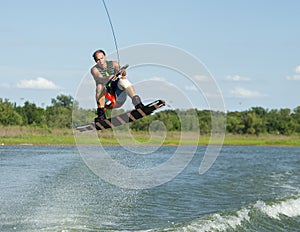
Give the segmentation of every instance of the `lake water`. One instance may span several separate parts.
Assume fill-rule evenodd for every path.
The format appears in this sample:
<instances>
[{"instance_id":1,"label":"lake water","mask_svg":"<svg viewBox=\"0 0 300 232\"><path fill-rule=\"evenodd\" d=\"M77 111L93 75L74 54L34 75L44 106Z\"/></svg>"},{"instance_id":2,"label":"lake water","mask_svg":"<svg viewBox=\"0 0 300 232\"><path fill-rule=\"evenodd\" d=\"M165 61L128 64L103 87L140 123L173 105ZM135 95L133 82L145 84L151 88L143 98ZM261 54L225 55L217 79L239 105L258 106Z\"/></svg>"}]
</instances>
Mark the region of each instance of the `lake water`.
<instances>
[{"instance_id":1,"label":"lake water","mask_svg":"<svg viewBox=\"0 0 300 232\"><path fill-rule=\"evenodd\" d=\"M203 175L199 175L199 165L206 147L198 147L197 152L188 166L181 174L171 181L158 187L142 190L123 189L105 182L93 173L84 163L76 147L46 146L1 146L0 151L0 231L152 231L300 231L300 147L247 147L229 146L223 147L221 153L212 167ZM158 151L161 156L173 153L175 147L161 147ZM121 154L117 160L122 161L122 147L107 147L111 152ZM154 155L144 159L140 158L139 162L155 162ZM124 163L130 159L130 155L126 154Z\"/></svg>"}]
</instances>

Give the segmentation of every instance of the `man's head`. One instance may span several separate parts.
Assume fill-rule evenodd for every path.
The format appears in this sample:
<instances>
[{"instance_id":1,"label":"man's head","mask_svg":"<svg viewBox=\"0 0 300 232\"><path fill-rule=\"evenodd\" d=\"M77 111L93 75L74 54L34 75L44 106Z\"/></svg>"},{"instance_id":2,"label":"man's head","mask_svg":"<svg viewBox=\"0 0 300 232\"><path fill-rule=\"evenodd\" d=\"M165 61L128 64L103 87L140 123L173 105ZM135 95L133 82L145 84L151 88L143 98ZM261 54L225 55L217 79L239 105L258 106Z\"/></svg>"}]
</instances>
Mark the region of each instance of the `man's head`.
<instances>
[{"instance_id":1,"label":"man's head","mask_svg":"<svg viewBox=\"0 0 300 232\"><path fill-rule=\"evenodd\" d=\"M106 63L106 53L102 50L97 50L93 53L93 57L95 61L99 66L103 67Z\"/></svg>"}]
</instances>

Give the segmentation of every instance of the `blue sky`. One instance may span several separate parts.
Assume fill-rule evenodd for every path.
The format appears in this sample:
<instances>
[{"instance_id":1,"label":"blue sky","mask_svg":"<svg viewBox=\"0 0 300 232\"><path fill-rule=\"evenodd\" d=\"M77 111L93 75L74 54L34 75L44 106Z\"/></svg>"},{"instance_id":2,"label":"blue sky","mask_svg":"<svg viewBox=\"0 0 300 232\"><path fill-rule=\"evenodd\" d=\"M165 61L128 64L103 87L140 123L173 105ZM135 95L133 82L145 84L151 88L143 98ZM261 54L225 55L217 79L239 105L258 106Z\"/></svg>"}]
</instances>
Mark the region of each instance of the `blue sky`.
<instances>
[{"instance_id":1,"label":"blue sky","mask_svg":"<svg viewBox=\"0 0 300 232\"><path fill-rule=\"evenodd\" d=\"M255 106L260 106L270 109L288 108L293 109L300 104L300 26L300 1L294 0L281 1L261 0L246 1L230 0L226 1L214 0L210 1L194 0L181 1L171 0L158 1L132 0L125 1L117 0L105 0L110 14L120 49L138 44L150 43L167 44L186 51L203 63L215 80L222 94L226 109L230 111L237 110L245 110ZM95 49L102 48L109 53L116 51L109 23L101 0L80 1L76 0L54 0L50 1L28 0L2 1L0 9L0 45L1 49L0 64L0 98L6 98L21 105L25 99L40 105L48 105L59 94L75 95L81 81L94 63L91 56ZM165 80L173 77L166 72L152 71L147 69L147 73L140 73L140 79L161 78ZM185 83L178 83L179 87L192 97L193 87ZM200 109L205 107L194 98L196 108ZM94 97L94 87L90 95ZM126 63L121 57L121 63ZM133 82L139 81L136 77Z\"/></svg>"}]
</instances>

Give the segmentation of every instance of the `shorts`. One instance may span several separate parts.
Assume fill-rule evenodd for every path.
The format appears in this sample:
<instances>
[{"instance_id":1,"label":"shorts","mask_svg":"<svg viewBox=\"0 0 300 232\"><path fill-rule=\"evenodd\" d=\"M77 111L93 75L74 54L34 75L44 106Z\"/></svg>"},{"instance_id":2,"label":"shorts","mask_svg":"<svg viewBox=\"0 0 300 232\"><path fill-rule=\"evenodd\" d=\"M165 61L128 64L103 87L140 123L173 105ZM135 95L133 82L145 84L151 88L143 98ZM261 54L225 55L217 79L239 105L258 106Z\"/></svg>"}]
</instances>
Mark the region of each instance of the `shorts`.
<instances>
[{"instance_id":1,"label":"shorts","mask_svg":"<svg viewBox=\"0 0 300 232\"><path fill-rule=\"evenodd\" d=\"M118 86L118 83L119 79L115 80L117 81L112 81L109 86L106 86L107 91L112 94L115 95L116 99L116 104L114 108L117 108L122 106L125 102L127 98L127 94L125 90L121 90Z\"/></svg>"}]
</instances>

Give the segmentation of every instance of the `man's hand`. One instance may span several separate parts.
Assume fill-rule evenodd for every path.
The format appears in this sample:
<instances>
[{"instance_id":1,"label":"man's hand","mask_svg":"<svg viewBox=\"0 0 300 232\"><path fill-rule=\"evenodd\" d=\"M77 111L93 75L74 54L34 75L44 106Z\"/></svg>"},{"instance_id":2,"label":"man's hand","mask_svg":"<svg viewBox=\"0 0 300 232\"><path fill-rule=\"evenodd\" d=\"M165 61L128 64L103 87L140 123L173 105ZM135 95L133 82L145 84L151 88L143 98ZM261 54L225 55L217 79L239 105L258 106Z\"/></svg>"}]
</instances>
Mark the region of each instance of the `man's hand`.
<instances>
[{"instance_id":1,"label":"man's hand","mask_svg":"<svg viewBox=\"0 0 300 232\"><path fill-rule=\"evenodd\" d=\"M124 69L122 70L120 70L120 74L122 77L126 76L126 70Z\"/></svg>"},{"instance_id":2,"label":"man's hand","mask_svg":"<svg viewBox=\"0 0 300 232\"><path fill-rule=\"evenodd\" d=\"M117 74L113 75L112 74L109 78L109 81L115 81L119 78L127 76L126 75L126 69L129 65L127 64L125 65L119 70Z\"/></svg>"},{"instance_id":3,"label":"man's hand","mask_svg":"<svg viewBox=\"0 0 300 232\"><path fill-rule=\"evenodd\" d=\"M112 81L116 81L119 77L115 75L111 75L109 79Z\"/></svg>"}]
</instances>

